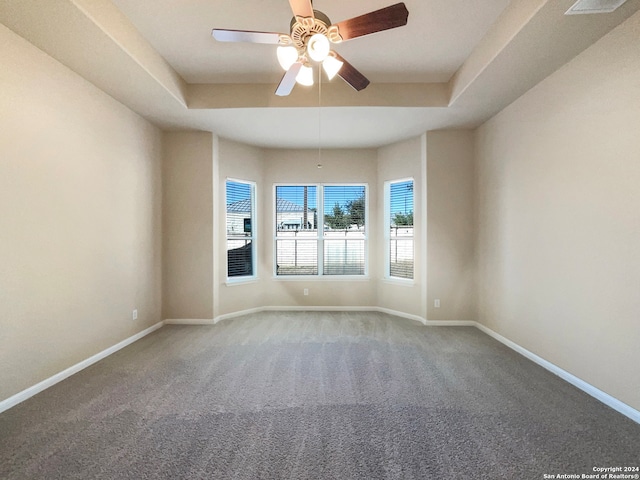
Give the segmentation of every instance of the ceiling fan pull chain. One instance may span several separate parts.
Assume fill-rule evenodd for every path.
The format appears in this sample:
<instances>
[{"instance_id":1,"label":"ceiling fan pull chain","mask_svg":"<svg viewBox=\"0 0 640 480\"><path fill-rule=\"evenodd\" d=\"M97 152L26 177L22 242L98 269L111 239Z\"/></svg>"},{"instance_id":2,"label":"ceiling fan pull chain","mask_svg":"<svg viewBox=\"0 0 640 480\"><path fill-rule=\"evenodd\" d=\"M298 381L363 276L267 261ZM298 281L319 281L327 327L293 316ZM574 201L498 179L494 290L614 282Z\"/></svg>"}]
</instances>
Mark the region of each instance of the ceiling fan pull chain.
<instances>
[{"instance_id":1,"label":"ceiling fan pull chain","mask_svg":"<svg viewBox=\"0 0 640 480\"><path fill-rule=\"evenodd\" d=\"M322 105L322 70L320 67L318 70L318 132L318 168L322 168L322 157L321 153L322 149L321 137L322 109L321 111Z\"/></svg>"}]
</instances>

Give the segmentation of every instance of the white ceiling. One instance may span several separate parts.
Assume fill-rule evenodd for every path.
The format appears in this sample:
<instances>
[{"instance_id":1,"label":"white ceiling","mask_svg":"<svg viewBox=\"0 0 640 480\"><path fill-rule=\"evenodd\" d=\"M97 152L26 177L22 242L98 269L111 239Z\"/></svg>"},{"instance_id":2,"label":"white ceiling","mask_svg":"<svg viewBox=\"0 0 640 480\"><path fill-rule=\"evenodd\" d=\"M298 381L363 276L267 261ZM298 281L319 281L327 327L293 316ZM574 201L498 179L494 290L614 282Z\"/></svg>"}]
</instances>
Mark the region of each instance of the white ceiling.
<instances>
[{"instance_id":1,"label":"white ceiling","mask_svg":"<svg viewBox=\"0 0 640 480\"><path fill-rule=\"evenodd\" d=\"M267 45L218 43L210 35L212 28L234 29L288 33L292 13L288 0L199 0L187 1L165 0L112 0L160 54L169 62L188 83L243 83L278 82L282 74L275 57L275 46ZM339 45L336 50L373 82L445 82L450 79L507 5L510 0L404 0L410 13L407 26L352 40ZM315 0L314 8L323 12L335 23L396 3L397 0L342 1L336 0Z\"/></svg>"},{"instance_id":2,"label":"white ceiling","mask_svg":"<svg viewBox=\"0 0 640 480\"><path fill-rule=\"evenodd\" d=\"M292 13L286 0L0 0L0 22L162 129L199 129L255 146L286 148L340 148L375 147L409 138L432 129L477 127L640 9L640 0L629 0L614 13L599 15L563 15L575 0L404 0L410 13L407 26L348 41L336 46L336 50L373 82L363 92L356 92L339 79L322 85L322 97L318 89L297 86L288 98L273 95L281 74L272 45L218 43L211 36L211 28L221 28L287 32ZM336 22L393 4L395 0L316 0L315 6Z\"/></svg>"}]
</instances>

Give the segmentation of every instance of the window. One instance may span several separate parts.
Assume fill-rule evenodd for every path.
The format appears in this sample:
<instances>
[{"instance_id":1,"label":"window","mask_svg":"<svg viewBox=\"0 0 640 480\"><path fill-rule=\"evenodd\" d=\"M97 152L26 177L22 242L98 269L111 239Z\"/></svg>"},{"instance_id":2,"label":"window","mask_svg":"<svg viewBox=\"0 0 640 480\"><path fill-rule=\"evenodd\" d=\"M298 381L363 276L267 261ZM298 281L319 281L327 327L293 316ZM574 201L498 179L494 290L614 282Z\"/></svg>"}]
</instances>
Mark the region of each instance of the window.
<instances>
[{"instance_id":1,"label":"window","mask_svg":"<svg viewBox=\"0 0 640 480\"><path fill-rule=\"evenodd\" d=\"M317 187L309 185L307 186L276 186L276 275L318 275L318 234Z\"/></svg>"},{"instance_id":2,"label":"window","mask_svg":"<svg viewBox=\"0 0 640 480\"><path fill-rule=\"evenodd\" d=\"M226 180L226 219L227 241L227 278L232 279L239 279L245 277L255 277L256 256L255 251L255 183L233 180Z\"/></svg>"},{"instance_id":3,"label":"window","mask_svg":"<svg viewBox=\"0 0 640 480\"><path fill-rule=\"evenodd\" d=\"M365 206L366 202L365 187L360 185L358 186L324 186L324 207L323 238L324 242L323 271L325 275L365 275L365 243L366 237Z\"/></svg>"},{"instance_id":4,"label":"window","mask_svg":"<svg viewBox=\"0 0 640 480\"><path fill-rule=\"evenodd\" d=\"M414 275L414 183L412 179L389 182L385 183L385 216L387 243L387 275L392 278L413 279Z\"/></svg>"},{"instance_id":5,"label":"window","mask_svg":"<svg viewBox=\"0 0 640 480\"><path fill-rule=\"evenodd\" d=\"M366 275L366 202L366 185L296 185L294 186L275 186L276 232L275 272L277 276L316 275L320 276L337 275Z\"/></svg>"}]
</instances>

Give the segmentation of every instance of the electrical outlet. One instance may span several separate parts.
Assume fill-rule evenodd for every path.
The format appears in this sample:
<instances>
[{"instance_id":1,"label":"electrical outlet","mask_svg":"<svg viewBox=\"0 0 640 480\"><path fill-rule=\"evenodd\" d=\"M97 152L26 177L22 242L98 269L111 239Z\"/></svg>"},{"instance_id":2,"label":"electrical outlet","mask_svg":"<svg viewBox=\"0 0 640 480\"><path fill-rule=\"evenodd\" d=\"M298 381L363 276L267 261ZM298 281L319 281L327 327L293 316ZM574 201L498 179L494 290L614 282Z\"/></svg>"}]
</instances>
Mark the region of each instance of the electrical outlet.
<instances>
[{"instance_id":1,"label":"electrical outlet","mask_svg":"<svg viewBox=\"0 0 640 480\"><path fill-rule=\"evenodd\" d=\"M303 294L306 296L310 295L309 294L309 290L310 289L306 288L303 290Z\"/></svg>"},{"instance_id":2,"label":"electrical outlet","mask_svg":"<svg viewBox=\"0 0 640 480\"><path fill-rule=\"evenodd\" d=\"M434 307L436 308L440 308L440 299L435 299L434 302Z\"/></svg>"},{"instance_id":3,"label":"electrical outlet","mask_svg":"<svg viewBox=\"0 0 640 480\"><path fill-rule=\"evenodd\" d=\"M138 310L136 309L134 309L132 313L132 318L133 320L137 320L138 316Z\"/></svg>"}]
</instances>

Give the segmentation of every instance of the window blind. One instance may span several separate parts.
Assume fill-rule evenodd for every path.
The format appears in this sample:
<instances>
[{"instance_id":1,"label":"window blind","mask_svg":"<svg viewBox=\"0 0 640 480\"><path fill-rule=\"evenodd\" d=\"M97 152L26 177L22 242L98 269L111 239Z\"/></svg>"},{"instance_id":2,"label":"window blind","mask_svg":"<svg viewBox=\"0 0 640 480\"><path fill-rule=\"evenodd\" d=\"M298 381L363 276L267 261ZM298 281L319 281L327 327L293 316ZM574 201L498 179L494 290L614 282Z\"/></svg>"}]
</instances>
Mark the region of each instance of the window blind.
<instances>
[{"instance_id":1,"label":"window blind","mask_svg":"<svg viewBox=\"0 0 640 480\"><path fill-rule=\"evenodd\" d=\"M276 220L276 275L318 275L318 216L317 205L318 187L313 185L301 185L299 186L276 186L275 196Z\"/></svg>"},{"instance_id":2,"label":"window blind","mask_svg":"<svg viewBox=\"0 0 640 480\"><path fill-rule=\"evenodd\" d=\"M338 185L340 186L325 186L323 210L324 214L323 235L324 244L323 271L325 275L361 275L365 274L366 200L364 186Z\"/></svg>"},{"instance_id":3,"label":"window blind","mask_svg":"<svg viewBox=\"0 0 640 480\"><path fill-rule=\"evenodd\" d=\"M238 182L228 180L226 184L226 203L227 257L228 277L254 276L254 239L254 217L255 205L254 192L255 186L251 183Z\"/></svg>"},{"instance_id":4,"label":"window blind","mask_svg":"<svg viewBox=\"0 0 640 480\"><path fill-rule=\"evenodd\" d=\"M407 181L393 182L389 183L389 201L388 220L390 228L389 235L389 276L408 279L413 279L414 273L414 221L413 217L414 207L414 184L412 179Z\"/></svg>"},{"instance_id":5,"label":"window blind","mask_svg":"<svg viewBox=\"0 0 640 480\"><path fill-rule=\"evenodd\" d=\"M365 275L366 268L366 187L362 185L298 185L294 186L275 186L276 229L276 275Z\"/></svg>"}]
</instances>

